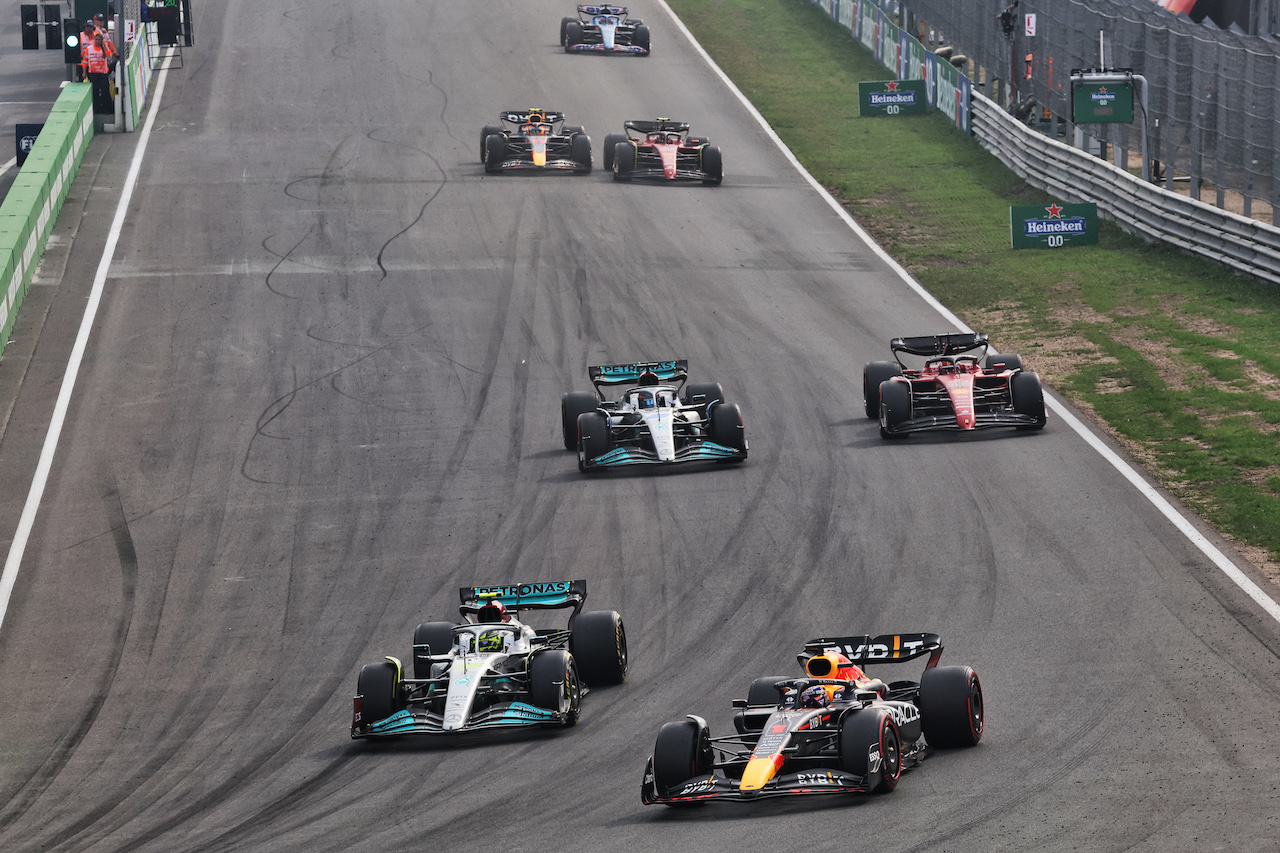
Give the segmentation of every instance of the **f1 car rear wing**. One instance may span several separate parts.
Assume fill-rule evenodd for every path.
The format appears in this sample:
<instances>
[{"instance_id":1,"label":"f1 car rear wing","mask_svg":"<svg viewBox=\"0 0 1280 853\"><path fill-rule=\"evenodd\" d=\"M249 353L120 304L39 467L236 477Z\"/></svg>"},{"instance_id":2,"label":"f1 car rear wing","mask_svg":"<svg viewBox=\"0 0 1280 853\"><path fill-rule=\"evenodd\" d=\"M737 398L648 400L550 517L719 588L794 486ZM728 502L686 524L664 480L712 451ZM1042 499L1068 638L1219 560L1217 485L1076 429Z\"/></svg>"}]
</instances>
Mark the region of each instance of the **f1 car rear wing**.
<instances>
[{"instance_id":1,"label":"f1 car rear wing","mask_svg":"<svg viewBox=\"0 0 1280 853\"><path fill-rule=\"evenodd\" d=\"M652 121L644 120L629 120L624 122L624 129L636 131L643 134L654 132L672 132L683 133L689 131L689 123L685 122L674 121L667 118L658 118Z\"/></svg>"},{"instance_id":2,"label":"f1 car rear wing","mask_svg":"<svg viewBox=\"0 0 1280 853\"><path fill-rule=\"evenodd\" d=\"M940 357L954 355L989 346L987 334L978 333L951 333L942 335L905 337L895 338L889 344L894 353L902 352L914 355L928 357Z\"/></svg>"},{"instance_id":3,"label":"f1 car rear wing","mask_svg":"<svg viewBox=\"0 0 1280 853\"><path fill-rule=\"evenodd\" d=\"M466 587L460 588L460 612L465 616L474 614L485 604L493 600L500 601L508 610L519 611L557 609L573 607L575 617L583 605L586 595L586 580L575 580Z\"/></svg>"},{"instance_id":4,"label":"f1 car rear wing","mask_svg":"<svg viewBox=\"0 0 1280 853\"><path fill-rule=\"evenodd\" d=\"M577 9L581 13L587 15L619 15L624 16L628 14L628 7L619 6L605 5L578 5Z\"/></svg>"},{"instance_id":5,"label":"f1 car rear wing","mask_svg":"<svg viewBox=\"0 0 1280 853\"><path fill-rule=\"evenodd\" d=\"M543 117L538 122L551 124L564 121L566 117L562 112L532 108L524 110L503 110L500 114L500 120L518 124L529 123L531 115L539 115Z\"/></svg>"},{"instance_id":6,"label":"f1 car rear wing","mask_svg":"<svg viewBox=\"0 0 1280 853\"><path fill-rule=\"evenodd\" d=\"M592 366L588 367L589 379L598 390L603 386L611 386L623 384L636 384L643 373L653 373L660 381L673 382L683 382L687 380L688 363L686 359L653 362Z\"/></svg>"},{"instance_id":7,"label":"f1 car rear wing","mask_svg":"<svg viewBox=\"0 0 1280 853\"><path fill-rule=\"evenodd\" d=\"M875 636L863 635L835 638L820 638L808 641L796 658L803 665L811 658L829 651L833 651L843 655L854 663L899 663L909 661L927 654L932 655L925 668L935 667L944 648L938 635L931 633L906 633Z\"/></svg>"}]
</instances>

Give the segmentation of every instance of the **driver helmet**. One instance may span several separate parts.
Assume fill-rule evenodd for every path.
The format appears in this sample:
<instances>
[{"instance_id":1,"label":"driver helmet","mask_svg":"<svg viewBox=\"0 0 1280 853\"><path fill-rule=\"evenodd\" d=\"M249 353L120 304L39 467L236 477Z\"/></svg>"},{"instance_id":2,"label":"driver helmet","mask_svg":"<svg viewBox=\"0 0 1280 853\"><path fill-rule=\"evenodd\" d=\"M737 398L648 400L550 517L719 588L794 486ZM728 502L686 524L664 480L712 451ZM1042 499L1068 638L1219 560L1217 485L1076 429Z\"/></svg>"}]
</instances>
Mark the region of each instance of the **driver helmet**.
<instances>
[{"instance_id":1,"label":"driver helmet","mask_svg":"<svg viewBox=\"0 0 1280 853\"><path fill-rule=\"evenodd\" d=\"M504 642L501 632L496 630L486 630L478 636L477 651L482 654L495 653L503 651Z\"/></svg>"},{"instance_id":2,"label":"driver helmet","mask_svg":"<svg viewBox=\"0 0 1280 853\"><path fill-rule=\"evenodd\" d=\"M682 136L678 133L671 133L666 136L666 141L671 144L679 144L682 140Z\"/></svg>"},{"instance_id":3,"label":"driver helmet","mask_svg":"<svg viewBox=\"0 0 1280 853\"><path fill-rule=\"evenodd\" d=\"M818 685L806 688L801 694L799 704L800 708L817 708L824 707L828 704L829 696L825 687Z\"/></svg>"},{"instance_id":4,"label":"driver helmet","mask_svg":"<svg viewBox=\"0 0 1280 853\"><path fill-rule=\"evenodd\" d=\"M781 692L780 707L786 709L795 708L797 703L798 693L796 689L790 687Z\"/></svg>"},{"instance_id":5,"label":"driver helmet","mask_svg":"<svg viewBox=\"0 0 1280 853\"><path fill-rule=\"evenodd\" d=\"M658 132L648 134L648 141L652 143L665 143L665 134Z\"/></svg>"},{"instance_id":6,"label":"driver helmet","mask_svg":"<svg viewBox=\"0 0 1280 853\"><path fill-rule=\"evenodd\" d=\"M644 391L637 394L637 407L643 409L655 408L655 399L653 393L646 391Z\"/></svg>"},{"instance_id":7,"label":"driver helmet","mask_svg":"<svg viewBox=\"0 0 1280 853\"><path fill-rule=\"evenodd\" d=\"M511 617L504 605L499 600L492 600L487 602L478 609L476 616L477 623L505 623L510 621Z\"/></svg>"}]
</instances>

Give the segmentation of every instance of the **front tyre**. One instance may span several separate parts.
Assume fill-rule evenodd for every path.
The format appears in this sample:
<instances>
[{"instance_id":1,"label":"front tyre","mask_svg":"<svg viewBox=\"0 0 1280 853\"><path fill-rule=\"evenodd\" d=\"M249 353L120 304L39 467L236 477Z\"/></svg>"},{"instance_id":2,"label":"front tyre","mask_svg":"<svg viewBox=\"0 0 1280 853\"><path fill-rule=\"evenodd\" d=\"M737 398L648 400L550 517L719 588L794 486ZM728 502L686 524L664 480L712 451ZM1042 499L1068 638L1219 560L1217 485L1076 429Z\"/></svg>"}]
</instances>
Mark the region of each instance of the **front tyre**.
<instances>
[{"instance_id":1,"label":"front tyre","mask_svg":"<svg viewBox=\"0 0 1280 853\"><path fill-rule=\"evenodd\" d=\"M705 185L719 186L722 182L723 174L721 150L716 146L707 145L701 151L702 168L706 176L701 182Z\"/></svg>"},{"instance_id":2,"label":"front tyre","mask_svg":"<svg viewBox=\"0 0 1280 853\"><path fill-rule=\"evenodd\" d=\"M577 448L577 423L579 415L595 411L598 404L597 396L589 392L570 392L563 395L561 406L563 442L566 450L573 450Z\"/></svg>"},{"instance_id":3,"label":"front tyre","mask_svg":"<svg viewBox=\"0 0 1280 853\"><path fill-rule=\"evenodd\" d=\"M1022 425L1015 428L1024 431L1031 431L1043 429L1047 421L1043 390L1038 374L1032 372L1020 371L1010 376L1010 389L1013 409L1017 414L1029 416L1034 419L1034 423Z\"/></svg>"},{"instance_id":4,"label":"front tyre","mask_svg":"<svg viewBox=\"0 0 1280 853\"><path fill-rule=\"evenodd\" d=\"M481 163L487 163L487 142L490 136L497 135L501 136L502 132L502 127L487 125L481 129L479 153Z\"/></svg>"},{"instance_id":5,"label":"front tyre","mask_svg":"<svg viewBox=\"0 0 1280 853\"><path fill-rule=\"evenodd\" d=\"M361 698L361 724L367 725L385 720L405 708L400 670L398 666L390 661L385 661L381 663L362 666L358 679L357 693Z\"/></svg>"},{"instance_id":6,"label":"front tyre","mask_svg":"<svg viewBox=\"0 0 1280 853\"><path fill-rule=\"evenodd\" d=\"M888 793L895 789L901 773L901 744L898 729L889 711L882 707L871 706L847 715L842 722L839 737L839 749L841 768L847 772L863 777L869 793Z\"/></svg>"},{"instance_id":7,"label":"front tyre","mask_svg":"<svg viewBox=\"0 0 1280 853\"><path fill-rule=\"evenodd\" d=\"M865 413L867 418L874 419L879 418L881 402L880 393L881 383L895 376L901 375L902 371L901 367L897 362L881 361L867 363L864 367L863 388Z\"/></svg>"},{"instance_id":8,"label":"front tyre","mask_svg":"<svg viewBox=\"0 0 1280 853\"><path fill-rule=\"evenodd\" d=\"M650 32L648 26L637 22L633 32L632 45L643 48L646 52L643 56L651 52L650 41Z\"/></svg>"},{"instance_id":9,"label":"front tyre","mask_svg":"<svg viewBox=\"0 0 1280 853\"><path fill-rule=\"evenodd\" d=\"M635 144L630 142L620 142L615 147L613 163L613 177L615 181L630 181L636 168L637 156L637 150Z\"/></svg>"},{"instance_id":10,"label":"front tyre","mask_svg":"<svg viewBox=\"0 0 1280 853\"><path fill-rule=\"evenodd\" d=\"M625 680L628 666L626 636L622 618L616 611L593 611L579 614L573 620L570 642L570 650L576 661L583 679L589 686L621 684Z\"/></svg>"},{"instance_id":11,"label":"front tyre","mask_svg":"<svg viewBox=\"0 0 1280 853\"><path fill-rule=\"evenodd\" d=\"M603 455L610 449L610 429L608 419L602 412L593 411L579 416L577 422L579 461L579 469L584 472L602 470L598 468L589 468L586 463Z\"/></svg>"},{"instance_id":12,"label":"front tyre","mask_svg":"<svg viewBox=\"0 0 1280 853\"><path fill-rule=\"evenodd\" d=\"M721 403L712 407L710 415L710 437L713 442L723 446L732 448L745 454L747 446L742 415L739 406L735 404ZM741 456L732 461L741 461Z\"/></svg>"},{"instance_id":13,"label":"front tyre","mask_svg":"<svg viewBox=\"0 0 1280 853\"><path fill-rule=\"evenodd\" d=\"M536 706L562 714L562 724L566 727L573 726L578 720L581 695L581 687L575 662L570 652L560 649L541 652L534 657L529 669L530 703Z\"/></svg>"},{"instance_id":14,"label":"front tyre","mask_svg":"<svg viewBox=\"0 0 1280 853\"><path fill-rule=\"evenodd\" d=\"M592 169L591 139L582 132L571 137L571 158L577 166L574 173L581 174L589 174Z\"/></svg>"},{"instance_id":15,"label":"front tyre","mask_svg":"<svg viewBox=\"0 0 1280 853\"><path fill-rule=\"evenodd\" d=\"M567 28L569 24L577 22L577 19L570 17L562 17L560 24L560 34L559 42L561 46L566 45L567 35Z\"/></svg>"},{"instance_id":16,"label":"front tyre","mask_svg":"<svg viewBox=\"0 0 1280 853\"><path fill-rule=\"evenodd\" d=\"M562 43L566 52L571 53L573 47L582 43L583 39L583 28L581 22L576 20L570 20L564 24L564 39Z\"/></svg>"},{"instance_id":17,"label":"front tyre","mask_svg":"<svg viewBox=\"0 0 1280 853\"><path fill-rule=\"evenodd\" d=\"M492 174L502 172L502 163L505 157L505 137L500 134L492 134L487 137L485 144L485 172Z\"/></svg>"},{"instance_id":18,"label":"front tyre","mask_svg":"<svg viewBox=\"0 0 1280 853\"><path fill-rule=\"evenodd\" d=\"M625 143L628 139L627 135L610 133L605 136L602 151L602 168L606 170L612 170L616 146L620 143Z\"/></svg>"},{"instance_id":19,"label":"front tyre","mask_svg":"<svg viewBox=\"0 0 1280 853\"><path fill-rule=\"evenodd\" d=\"M911 387L907 381L888 380L879 385L880 409L880 435L887 439L904 437L905 433L895 433L891 431L909 420L912 415Z\"/></svg>"},{"instance_id":20,"label":"front tyre","mask_svg":"<svg viewBox=\"0 0 1280 853\"><path fill-rule=\"evenodd\" d=\"M665 723L659 731L655 744L653 756L654 783L660 796L669 796L681 785L693 778L711 773L713 769L709 730L692 720Z\"/></svg>"},{"instance_id":21,"label":"front tyre","mask_svg":"<svg viewBox=\"0 0 1280 853\"><path fill-rule=\"evenodd\" d=\"M920 681L919 702L923 734L930 745L937 748L974 747L981 740L984 724L984 708L981 684L974 670L966 666L950 666L926 669Z\"/></svg>"}]
</instances>

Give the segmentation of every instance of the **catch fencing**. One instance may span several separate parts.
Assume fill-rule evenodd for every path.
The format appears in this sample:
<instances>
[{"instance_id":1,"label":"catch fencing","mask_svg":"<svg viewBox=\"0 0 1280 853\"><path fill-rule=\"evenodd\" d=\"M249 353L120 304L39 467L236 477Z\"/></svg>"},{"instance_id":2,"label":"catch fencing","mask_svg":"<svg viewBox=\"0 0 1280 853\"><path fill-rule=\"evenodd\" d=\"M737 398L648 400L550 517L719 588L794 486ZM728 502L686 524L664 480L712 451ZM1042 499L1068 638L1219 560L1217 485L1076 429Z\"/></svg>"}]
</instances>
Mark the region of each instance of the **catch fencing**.
<instances>
[{"instance_id":1,"label":"catch fencing","mask_svg":"<svg viewBox=\"0 0 1280 853\"><path fill-rule=\"evenodd\" d=\"M1140 150L1141 121L1146 123L1152 156L1162 167L1157 174L1168 190L1185 181L1193 198L1203 198L1207 181L1213 185L1212 200L1220 208L1227 204L1229 189L1243 198L1241 213L1250 216L1257 201L1270 206L1274 222L1280 197L1280 43L1274 38L1227 31L1169 13L1150 0L1022 0L1011 16L1012 29L1007 36L999 16L1008 0L909 0L885 3L901 24L930 47L951 44L984 70L987 81L1002 81L1002 105L1020 105L1034 98L1036 118L1043 107L1052 112L1051 133L1071 140L1076 130L1118 147L1124 152ZM1149 88L1149 115L1135 115L1134 125L1071 125L1070 71L1103 66L1129 69L1146 78ZM1034 15L1034 35L1030 35L1026 15ZM998 89L989 85L985 94L993 97Z\"/></svg>"}]
</instances>

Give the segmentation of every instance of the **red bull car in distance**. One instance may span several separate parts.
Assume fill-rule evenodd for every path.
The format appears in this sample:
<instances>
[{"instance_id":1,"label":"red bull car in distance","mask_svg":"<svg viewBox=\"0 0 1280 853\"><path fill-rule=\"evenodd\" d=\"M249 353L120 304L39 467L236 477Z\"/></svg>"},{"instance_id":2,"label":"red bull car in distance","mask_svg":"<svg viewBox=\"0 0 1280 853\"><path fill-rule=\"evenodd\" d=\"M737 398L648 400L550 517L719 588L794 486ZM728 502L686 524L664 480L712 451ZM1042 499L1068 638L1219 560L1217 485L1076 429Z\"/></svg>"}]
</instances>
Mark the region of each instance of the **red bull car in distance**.
<instances>
[{"instance_id":1,"label":"red bull car in distance","mask_svg":"<svg viewBox=\"0 0 1280 853\"><path fill-rule=\"evenodd\" d=\"M407 677L399 660L389 655L384 662L362 666L354 699L351 736L358 739L417 734L445 735L481 729L539 726L568 727L577 723L581 699L591 686L622 683L628 672L626 638L621 616L615 611L580 612L586 597L586 581L576 580L463 587L460 592L463 623L431 622L418 625L413 637L413 677ZM534 629L517 618L523 611L573 608L566 629Z\"/></svg>"},{"instance_id":2,"label":"red bull car in distance","mask_svg":"<svg viewBox=\"0 0 1280 853\"><path fill-rule=\"evenodd\" d=\"M922 633L814 639L797 655L805 670L805 677L766 676L751 683L746 700L734 700L736 735L712 737L705 719L695 716L662 725L644 774L641 796L643 804L683 805L714 800L749 801L785 795L882 793L894 790L902 772L921 764L928 748L971 747L981 740L984 718L982 687L975 671L967 666L937 667L943 647L937 634ZM903 662L930 655L921 681L885 681L867 676L861 665Z\"/></svg>"},{"instance_id":3,"label":"red bull car in distance","mask_svg":"<svg viewBox=\"0 0 1280 853\"><path fill-rule=\"evenodd\" d=\"M603 167L612 170L615 181L629 181L633 179L695 180L707 185L720 185L723 178L721 150L707 138L688 135L689 124L660 117L652 121L624 121L625 134L608 134L604 140Z\"/></svg>"},{"instance_id":4,"label":"red bull car in distance","mask_svg":"<svg viewBox=\"0 0 1280 853\"><path fill-rule=\"evenodd\" d=\"M565 116L561 112L533 108L525 110L507 110L500 113L501 125L485 125L480 136L480 159L488 173L529 170L571 171L577 174L589 174L592 168L591 141L581 126L564 126Z\"/></svg>"},{"instance_id":5,"label":"red bull car in distance","mask_svg":"<svg viewBox=\"0 0 1280 853\"><path fill-rule=\"evenodd\" d=\"M578 451L580 470L586 473L614 467L707 461L740 462L746 459L748 451L741 411L737 405L724 402L724 391L719 383L687 384L688 360L594 366L587 368L596 392L570 392L561 397L562 430L565 449ZM617 401L606 399L603 388L632 384Z\"/></svg>"},{"instance_id":6,"label":"red bull car in distance","mask_svg":"<svg viewBox=\"0 0 1280 853\"><path fill-rule=\"evenodd\" d=\"M598 5L577 5L578 18L568 17L562 18L560 29L560 43L567 53L617 53L646 56L650 53L650 29L639 19L629 18L626 6Z\"/></svg>"},{"instance_id":7,"label":"red bull car in distance","mask_svg":"<svg viewBox=\"0 0 1280 853\"><path fill-rule=\"evenodd\" d=\"M1013 427L1020 430L1040 430L1047 422L1042 386L1038 374L1024 370L1019 355L991 353L986 334L952 333L939 335L894 338L889 344L896 361L869 362L865 366L863 388L866 417L879 419L882 438L900 437L915 432L945 430L966 431L995 427ZM902 356L915 357L910 367Z\"/></svg>"}]
</instances>

